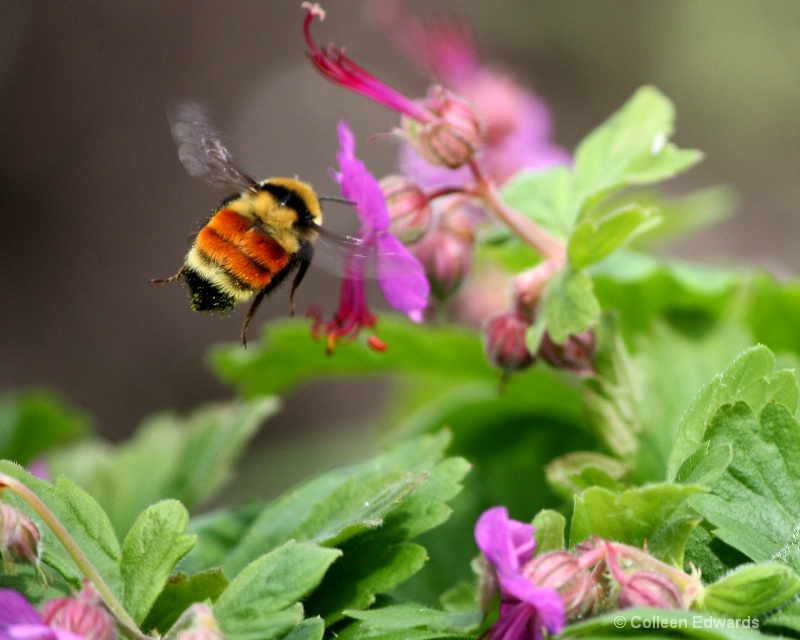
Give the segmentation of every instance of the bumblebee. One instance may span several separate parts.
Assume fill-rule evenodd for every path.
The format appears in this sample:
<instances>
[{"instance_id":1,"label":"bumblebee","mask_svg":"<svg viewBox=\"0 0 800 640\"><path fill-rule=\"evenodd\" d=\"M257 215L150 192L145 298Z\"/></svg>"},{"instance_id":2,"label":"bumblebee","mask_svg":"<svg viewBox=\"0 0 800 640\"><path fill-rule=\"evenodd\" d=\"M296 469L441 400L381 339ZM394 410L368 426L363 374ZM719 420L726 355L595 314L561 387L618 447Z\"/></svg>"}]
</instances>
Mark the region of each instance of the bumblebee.
<instances>
[{"instance_id":1,"label":"bumblebee","mask_svg":"<svg viewBox=\"0 0 800 640\"><path fill-rule=\"evenodd\" d=\"M203 107L194 103L182 103L171 114L172 133L179 147L179 158L191 175L204 178L214 186L239 189L239 193L225 199L196 236L180 270L171 278L151 280L155 283L167 283L183 279L189 291L192 309L203 312L227 312L239 303L253 298L241 329L242 343L246 346L247 327L262 300L296 270L290 292L291 313L295 312L294 295L312 260L315 242L322 231L322 211L319 198L309 184L293 178L277 177L258 182L239 169L211 124ZM327 233L326 237L344 244L351 240ZM324 198L344 202L336 198Z\"/></svg>"}]
</instances>

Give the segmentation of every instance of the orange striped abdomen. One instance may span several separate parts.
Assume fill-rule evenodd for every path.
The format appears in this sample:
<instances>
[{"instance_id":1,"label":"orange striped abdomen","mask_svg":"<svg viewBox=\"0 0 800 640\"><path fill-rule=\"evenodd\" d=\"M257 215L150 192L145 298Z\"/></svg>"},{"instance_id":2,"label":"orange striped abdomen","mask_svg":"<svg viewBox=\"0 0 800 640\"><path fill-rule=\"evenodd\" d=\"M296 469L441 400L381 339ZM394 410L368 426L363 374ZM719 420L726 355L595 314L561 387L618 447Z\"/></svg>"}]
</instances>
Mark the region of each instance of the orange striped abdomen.
<instances>
[{"instance_id":1,"label":"orange striped abdomen","mask_svg":"<svg viewBox=\"0 0 800 640\"><path fill-rule=\"evenodd\" d=\"M254 292L262 289L269 285L275 275L285 268L289 262L289 255L276 241L254 226L252 221L232 210L224 208L215 214L206 226L201 231L196 240L196 246L211 262L217 265L229 275L239 287Z\"/></svg>"},{"instance_id":2,"label":"orange striped abdomen","mask_svg":"<svg viewBox=\"0 0 800 640\"><path fill-rule=\"evenodd\" d=\"M193 308L200 311L225 311L256 293L278 282L292 266L291 257L282 246L247 218L228 208L223 208L217 212L199 233L192 248L187 255L183 272L191 295Z\"/></svg>"}]
</instances>

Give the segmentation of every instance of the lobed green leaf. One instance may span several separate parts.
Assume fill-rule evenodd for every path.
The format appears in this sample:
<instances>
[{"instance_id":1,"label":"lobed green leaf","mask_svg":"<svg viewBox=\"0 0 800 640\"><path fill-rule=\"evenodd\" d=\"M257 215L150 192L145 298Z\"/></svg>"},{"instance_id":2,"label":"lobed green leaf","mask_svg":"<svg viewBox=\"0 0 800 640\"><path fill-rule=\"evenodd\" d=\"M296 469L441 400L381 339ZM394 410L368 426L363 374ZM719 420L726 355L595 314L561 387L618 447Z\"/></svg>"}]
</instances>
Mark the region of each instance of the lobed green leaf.
<instances>
[{"instance_id":1,"label":"lobed green leaf","mask_svg":"<svg viewBox=\"0 0 800 640\"><path fill-rule=\"evenodd\" d=\"M800 576L788 567L773 563L744 565L704 588L700 605L710 612L741 619L762 614L783 605L800 592Z\"/></svg>"},{"instance_id":2,"label":"lobed green leaf","mask_svg":"<svg viewBox=\"0 0 800 640\"><path fill-rule=\"evenodd\" d=\"M301 542L290 541L255 560L242 570L219 597L213 607L215 615L226 636L235 638L278 637L272 633L285 634L303 619L302 609L294 605L317 587L333 562L342 555L340 551Z\"/></svg>"},{"instance_id":3,"label":"lobed green leaf","mask_svg":"<svg viewBox=\"0 0 800 640\"><path fill-rule=\"evenodd\" d=\"M598 219L585 219L578 223L571 235L567 247L567 254L571 265L577 269L585 268L604 259L622 245L660 223L661 217L652 209L643 208L637 204L632 204L610 212Z\"/></svg>"},{"instance_id":4,"label":"lobed green leaf","mask_svg":"<svg viewBox=\"0 0 800 640\"><path fill-rule=\"evenodd\" d=\"M141 624L166 584L176 565L195 545L195 537L184 534L189 516L184 506L176 500L165 500L149 507L136 520L124 540L120 565L124 588L123 605L137 623Z\"/></svg>"},{"instance_id":5,"label":"lobed green leaf","mask_svg":"<svg viewBox=\"0 0 800 640\"><path fill-rule=\"evenodd\" d=\"M697 163L703 157L700 152L692 150L680 150L667 141L674 131L674 106L663 94L653 87L646 86L639 89L621 109L583 140L575 153L575 187L579 202L590 202L622 186L652 184L673 176Z\"/></svg>"}]
</instances>

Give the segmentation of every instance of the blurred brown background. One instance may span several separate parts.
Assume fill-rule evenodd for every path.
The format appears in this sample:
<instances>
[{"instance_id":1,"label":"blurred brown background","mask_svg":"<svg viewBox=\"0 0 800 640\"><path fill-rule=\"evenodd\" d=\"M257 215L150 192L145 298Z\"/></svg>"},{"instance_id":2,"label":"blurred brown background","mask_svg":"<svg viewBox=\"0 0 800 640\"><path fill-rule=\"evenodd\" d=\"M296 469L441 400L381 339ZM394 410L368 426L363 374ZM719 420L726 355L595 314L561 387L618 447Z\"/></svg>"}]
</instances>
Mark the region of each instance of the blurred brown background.
<instances>
[{"instance_id":1,"label":"blurred brown background","mask_svg":"<svg viewBox=\"0 0 800 640\"><path fill-rule=\"evenodd\" d=\"M224 319L192 313L182 288L148 286L148 279L174 274L187 248L187 239L222 196L185 175L164 118L167 103L194 96L210 104L241 165L256 177L297 174L314 183L320 193L337 193L326 172L335 162L335 123L345 115L357 134L361 154L378 177L393 169L392 142L367 142L367 137L393 127L395 116L316 77L303 55L301 0L126 0L90 1L1 0L0 19L0 390L47 385L95 416L100 430L116 438L131 431L144 415L165 408L188 409L205 400L229 396L204 365L204 352L211 342L238 340L242 311ZM675 101L678 113L677 143L706 151L704 163L670 187L678 192L719 182L735 186L739 196L739 217L673 249L684 257L725 260L725 255L792 274L800 268L796 244L800 234L800 4L794 0L608 0L599 3L576 0L460 0L446 5L464 12L474 24L485 58L513 71L552 105L556 140L570 149L644 83L654 84ZM349 55L411 96L421 95L427 83L386 42L386 38L364 18L363 4L354 0L327 1L328 21L313 26L318 41L346 45ZM273 428L287 430L307 420L310 403L328 420L346 420L349 408L372 396L372 388L363 385L345 394L329 387L292 404ZM333 308L338 288L337 280L318 271L311 273L297 296L301 310L313 301ZM263 305L251 331L254 340L264 319L288 313L285 291ZM329 209L327 223L343 230L352 216L344 209ZM409 2L410 7L430 8L431 2Z\"/></svg>"}]
</instances>

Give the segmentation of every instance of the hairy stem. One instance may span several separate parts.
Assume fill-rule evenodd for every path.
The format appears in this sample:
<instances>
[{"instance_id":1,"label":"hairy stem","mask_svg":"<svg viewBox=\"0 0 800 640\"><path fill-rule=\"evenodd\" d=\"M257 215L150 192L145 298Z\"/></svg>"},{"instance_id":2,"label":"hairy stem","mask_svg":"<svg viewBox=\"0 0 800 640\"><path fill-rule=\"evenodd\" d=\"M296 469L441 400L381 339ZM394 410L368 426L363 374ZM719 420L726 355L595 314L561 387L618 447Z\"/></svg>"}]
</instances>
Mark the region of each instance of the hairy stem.
<instances>
[{"instance_id":1,"label":"hairy stem","mask_svg":"<svg viewBox=\"0 0 800 640\"><path fill-rule=\"evenodd\" d=\"M564 244L534 222L503 202L495 184L485 173L479 163L474 158L469 161L469 166L476 181L475 192L477 196L481 198L488 208L522 240L542 256L558 264L564 264L566 257L566 249Z\"/></svg>"}]
</instances>

